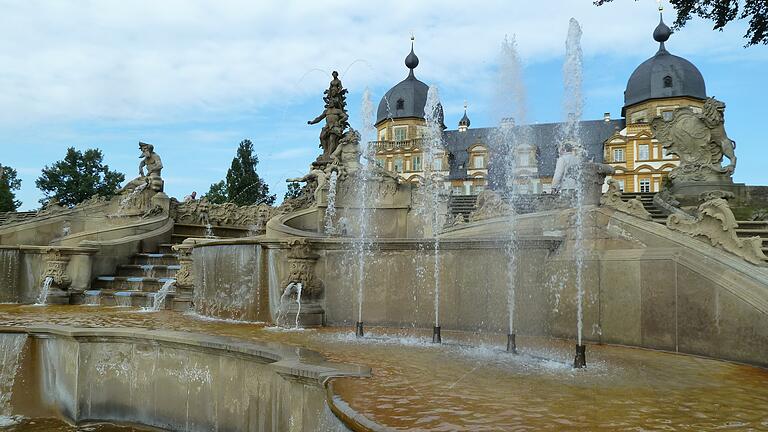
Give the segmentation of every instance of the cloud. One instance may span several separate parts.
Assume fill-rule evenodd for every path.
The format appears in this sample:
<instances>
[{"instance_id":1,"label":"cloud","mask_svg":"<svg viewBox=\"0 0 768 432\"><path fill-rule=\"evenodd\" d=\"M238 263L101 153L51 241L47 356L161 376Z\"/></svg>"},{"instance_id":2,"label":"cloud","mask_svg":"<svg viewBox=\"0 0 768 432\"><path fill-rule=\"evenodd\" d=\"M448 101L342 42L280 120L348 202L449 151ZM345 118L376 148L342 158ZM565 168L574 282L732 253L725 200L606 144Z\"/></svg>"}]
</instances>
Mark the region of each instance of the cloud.
<instances>
[{"instance_id":1,"label":"cloud","mask_svg":"<svg viewBox=\"0 0 768 432\"><path fill-rule=\"evenodd\" d=\"M339 68L348 87L361 88L370 83L388 83L406 72L402 64L411 31L417 34L417 52L423 60L417 74L426 82L455 86L470 82L492 63L503 35L515 33L523 56L529 63L561 56L568 19L575 15L584 26L584 49L588 56L606 53L644 57L652 54L649 41L656 14L652 2L616 2L599 8L586 1L561 0L548 2L546 8L532 2L479 1L469 12L465 1L421 2L399 1L385 5L356 1L318 2L290 1L284 2L151 0L86 2L65 0L54 3L39 1L5 2L0 23L0 89L0 121L36 123L56 119L94 119L145 122L170 121L197 116L223 115L233 110L254 110L300 100L325 85L331 69ZM682 53L710 53L741 45L742 25L720 34L694 22L669 43Z\"/></svg>"}]
</instances>

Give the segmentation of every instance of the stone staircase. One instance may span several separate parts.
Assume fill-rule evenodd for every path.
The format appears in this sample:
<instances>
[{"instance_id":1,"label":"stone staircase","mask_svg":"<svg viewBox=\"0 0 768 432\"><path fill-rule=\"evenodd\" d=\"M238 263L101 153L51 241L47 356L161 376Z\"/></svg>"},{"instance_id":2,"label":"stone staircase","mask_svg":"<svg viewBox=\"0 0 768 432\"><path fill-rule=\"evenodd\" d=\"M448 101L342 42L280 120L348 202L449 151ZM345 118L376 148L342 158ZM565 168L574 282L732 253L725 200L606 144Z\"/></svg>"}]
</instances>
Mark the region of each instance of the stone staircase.
<instances>
[{"instance_id":1,"label":"stone staircase","mask_svg":"<svg viewBox=\"0 0 768 432\"><path fill-rule=\"evenodd\" d=\"M137 253L132 256L130 263L117 266L116 274L99 276L94 279L90 290L83 292L80 300L73 303L98 304L108 306L122 306L145 307L152 306L155 295L167 281L175 278L180 266L178 255L172 248L190 237L206 237L210 232L206 226L191 224L175 224L171 237L171 243L160 244L156 250ZM165 299L165 309L186 310L191 307L192 293L177 290L173 286ZM234 227L211 227L214 238L224 238L241 237L247 235L248 229Z\"/></svg>"},{"instance_id":2,"label":"stone staircase","mask_svg":"<svg viewBox=\"0 0 768 432\"><path fill-rule=\"evenodd\" d=\"M470 214L476 209L477 195L451 195L449 199L448 207L451 215L454 219L457 215L462 214L466 220Z\"/></svg>"},{"instance_id":3,"label":"stone staircase","mask_svg":"<svg viewBox=\"0 0 768 432\"><path fill-rule=\"evenodd\" d=\"M762 240L762 251L768 256L768 221L737 221L738 225L736 231L738 238L748 238L756 236L760 236ZM635 198L641 201L646 210L651 214L653 221L666 225L667 215L653 203L653 197L655 193L626 193L622 193L622 198L626 200Z\"/></svg>"}]
</instances>

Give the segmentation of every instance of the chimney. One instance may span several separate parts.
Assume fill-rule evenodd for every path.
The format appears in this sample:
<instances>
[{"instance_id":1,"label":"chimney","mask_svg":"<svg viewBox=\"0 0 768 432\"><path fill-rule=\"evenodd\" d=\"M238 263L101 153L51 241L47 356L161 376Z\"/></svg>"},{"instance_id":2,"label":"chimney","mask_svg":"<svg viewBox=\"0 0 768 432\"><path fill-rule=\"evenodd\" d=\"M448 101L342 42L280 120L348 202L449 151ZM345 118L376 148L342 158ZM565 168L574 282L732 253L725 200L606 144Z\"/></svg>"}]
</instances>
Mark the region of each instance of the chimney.
<instances>
[{"instance_id":1,"label":"chimney","mask_svg":"<svg viewBox=\"0 0 768 432\"><path fill-rule=\"evenodd\" d=\"M605 112L604 115L604 120L605 122L609 122L611 119L611 117L610 112Z\"/></svg>"}]
</instances>

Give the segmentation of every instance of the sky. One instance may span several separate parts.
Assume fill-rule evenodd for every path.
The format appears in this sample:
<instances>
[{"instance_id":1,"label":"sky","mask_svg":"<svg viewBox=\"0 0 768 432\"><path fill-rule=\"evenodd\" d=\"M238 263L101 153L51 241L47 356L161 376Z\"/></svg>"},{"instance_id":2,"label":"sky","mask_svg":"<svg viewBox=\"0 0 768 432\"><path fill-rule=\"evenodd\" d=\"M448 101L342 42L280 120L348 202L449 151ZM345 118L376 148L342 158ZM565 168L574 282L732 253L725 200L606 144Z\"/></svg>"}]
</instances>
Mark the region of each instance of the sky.
<instances>
[{"instance_id":1,"label":"sky","mask_svg":"<svg viewBox=\"0 0 768 432\"><path fill-rule=\"evenodd\" d=\"M651 36L658 21L657 3L652 0L618 0L598 8L590 0L510 1L418 1L366 2L357 1L131 0L0 1L0 164L16 168L22 181L22 210L36 209L43 194L33 185L43 167L63 158L68 147L101 149L110 168L123 172L128 180L138 175L138 141L151 142L163 160L166 192L175 197L206 192L211 184L224 178L241 139L251 139L260 161L257 170L281 201L286 189L285 179L305 173L317 154L320 125L307 125L323 108L322 96L333 70L338 70L345 87L352 126L360 130L362 97L368 88L376 105L387 90L408 75L403 62L413 33L420 63L415 72L419 80L438 87L448 127L455 128L467 100L472 127L493 126L493 100L500 47L505 36L515 37L524 65L523 80L527 93L528 122L554 122L562 120L564 48L569 19L577 18L583 29L585 119L600 119L606 111L619 118L626 81L634 68L658 50ZM723 32L713 31L709 22L695 19L671 37L667 49L693 62L704 75L708 94L727 102L726 129L737 144L738 165L734 180L750 184L768 184L761 127L766 118L768 46L744 47L745 21L730 23ZM675 12L667 6L664 20L671 25Z\"/></svg>"}]
</instances>

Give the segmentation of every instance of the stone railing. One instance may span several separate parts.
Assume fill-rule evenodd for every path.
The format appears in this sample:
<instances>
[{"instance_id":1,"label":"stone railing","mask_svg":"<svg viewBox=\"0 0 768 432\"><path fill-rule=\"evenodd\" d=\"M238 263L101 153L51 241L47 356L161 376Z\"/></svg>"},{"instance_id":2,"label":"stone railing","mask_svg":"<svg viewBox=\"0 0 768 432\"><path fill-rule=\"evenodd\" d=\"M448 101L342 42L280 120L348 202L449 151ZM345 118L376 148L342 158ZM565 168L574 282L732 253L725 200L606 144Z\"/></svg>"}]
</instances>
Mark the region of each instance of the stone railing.
<instances>
[{"instance_id":1,"label":"stone railing","mask_svg":"<svg viewBox=\"0 0 768 432\"><path fill-rule=\"evenodd\" d=\"M376 152L382 152L398 150L411 149L418 149L422 147L423 138L416 138L414 139L403 140L395 141L390 140L380 141L373 141L369 142L369 146L373 146Z\"/></svg>"}]
</instances>

